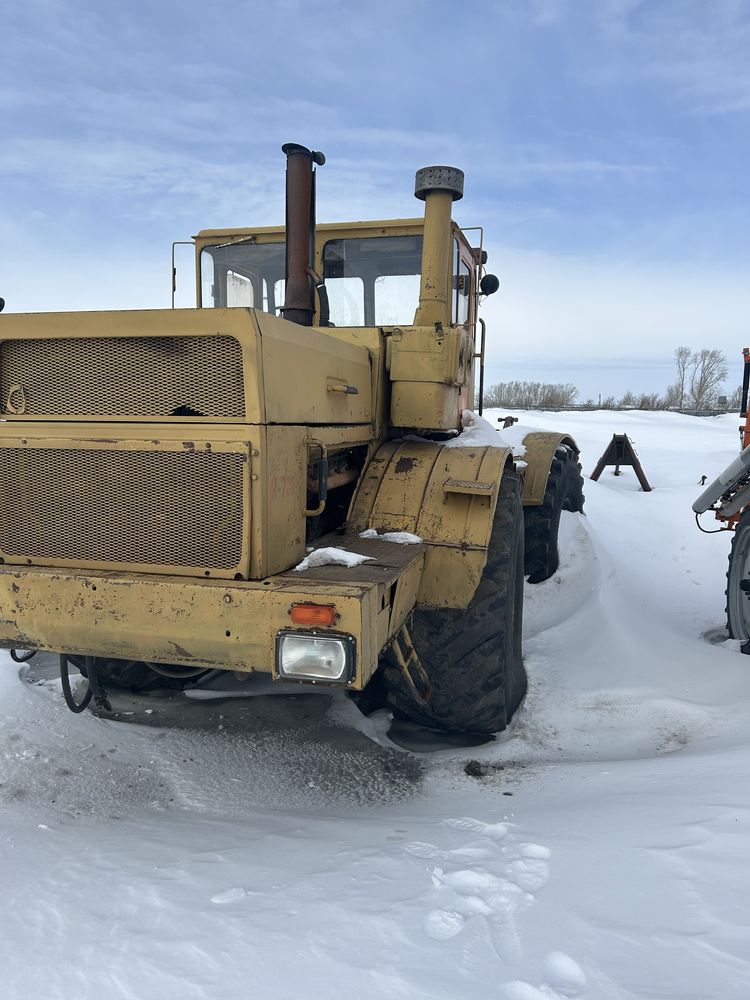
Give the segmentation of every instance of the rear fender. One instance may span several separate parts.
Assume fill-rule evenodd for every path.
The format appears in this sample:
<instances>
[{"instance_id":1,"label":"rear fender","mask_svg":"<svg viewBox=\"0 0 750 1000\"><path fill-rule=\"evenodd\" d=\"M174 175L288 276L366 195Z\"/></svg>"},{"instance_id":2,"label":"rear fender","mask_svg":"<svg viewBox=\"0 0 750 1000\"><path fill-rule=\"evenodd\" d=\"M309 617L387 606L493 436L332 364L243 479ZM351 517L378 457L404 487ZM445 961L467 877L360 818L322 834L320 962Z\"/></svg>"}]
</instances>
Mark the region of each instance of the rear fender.
<instances>
[{"instance_id":1,"label":"rear fender","mask_svg":"<svg viewBox=\"0 0 750 1000\"><path fill-rule=\"evenodd\" d=\"M581 452L574 439L568 435L545 431L533 431L525 434L522 443L526 453L517 457L527 464L523 481L523 507L538 506L543 503L551 466L556 450L563 445L568 445L577 455Z\"/></svg>"}]
</instances>

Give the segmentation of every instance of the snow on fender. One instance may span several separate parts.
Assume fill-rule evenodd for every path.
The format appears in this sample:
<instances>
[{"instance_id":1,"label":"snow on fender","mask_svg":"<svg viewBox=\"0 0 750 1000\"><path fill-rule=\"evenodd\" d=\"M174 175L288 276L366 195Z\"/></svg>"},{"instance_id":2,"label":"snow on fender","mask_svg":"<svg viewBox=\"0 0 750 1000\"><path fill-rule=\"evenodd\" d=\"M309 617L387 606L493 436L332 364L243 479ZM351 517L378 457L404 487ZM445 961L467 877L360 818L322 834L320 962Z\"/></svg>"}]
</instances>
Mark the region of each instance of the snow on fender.
<instances>
[{"instance_id":1,"label":"snow on fender","mask_svg":"<svg viewBox=\"0 0 750 1000\"><path fill-rule=\"evenodd\" d=\"M347 567L354 567L372 559L372 557L351 552L335 547L322 547L307 555L292 571L301 572L311 568L329 565L339 565Z\"/></svg>"}]
</instances>

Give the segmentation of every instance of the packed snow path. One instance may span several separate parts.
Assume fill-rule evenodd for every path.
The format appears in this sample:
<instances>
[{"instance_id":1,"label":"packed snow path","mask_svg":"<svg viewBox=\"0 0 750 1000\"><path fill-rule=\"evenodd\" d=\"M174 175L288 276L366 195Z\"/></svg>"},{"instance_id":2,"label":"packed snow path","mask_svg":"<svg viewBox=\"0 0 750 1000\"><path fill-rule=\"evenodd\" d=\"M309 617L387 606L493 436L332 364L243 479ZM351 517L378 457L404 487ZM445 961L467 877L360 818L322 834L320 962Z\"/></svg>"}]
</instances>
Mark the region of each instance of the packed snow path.
<instances>
[{"instance_id":1,"label":"packed snow path","mask_svg":"<svg viewBox=\"0 0 750 1000\"><path fill-rule=\"evenodd\" d=\"M702 474L712 479L737 453L736 417L698 419L668 414L520 414L523 424L567 428L578 438L588 474L614 432L630 434L654 491L641 494L631 470L585 484L587 517L564 516L561 569L550 581L527 590L525 651L530 691L511 731L493 744L459 747L408 726L392 726L384 712L365 720L343 697L283 693L270 697L262 681L220 692L120 700L117 721L69 715L42 657L22 684L17 666L1 653L0 762L3 1000L281 1000L351 998L534 1000L745 1000L750 994L749 872L746 861L750 819L750 663L730 641L711 644L702 635L721 626L728 538L699 534L690 509Z\"/></svg>"}]
</instances>

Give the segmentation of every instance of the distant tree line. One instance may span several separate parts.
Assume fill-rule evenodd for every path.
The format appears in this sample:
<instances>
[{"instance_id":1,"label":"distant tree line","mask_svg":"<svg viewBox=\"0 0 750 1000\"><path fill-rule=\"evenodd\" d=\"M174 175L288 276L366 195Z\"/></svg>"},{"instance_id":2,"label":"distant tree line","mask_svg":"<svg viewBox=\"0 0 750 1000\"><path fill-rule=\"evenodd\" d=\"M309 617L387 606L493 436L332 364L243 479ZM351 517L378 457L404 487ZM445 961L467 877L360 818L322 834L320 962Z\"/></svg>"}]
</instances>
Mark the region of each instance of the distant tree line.
<instances>
[{"instance_id":1,"label":"distant tree line","mask_svg":"<svg viewBox=\"0 0 750 1000\"><path fill-rule=\"evenodd\" d=\"M590 398L577 404L585 407L605 409L680 410L704 410L720 408L720 400L726 395L726 409L739 410L741 403L741 386L728 394L723 390L729 373L726 356L719 349L706 349L694 350L685 345L675 348L676 381L662 393L635 393L627 390L621 397L610 396L596 400ZM572 383L550 383L519 381L494 384L484 391L484 407L531 408L555 408L576 405L579 395L577 387Z\"/></svg>"},{"instance_id":2,"label":"distant tree line","mask_svg":"<svg viewBox=\"0 0 750 1000\"><path fill-rule=\"evenodd\" d=\"M497 383L484 391L484 406L491 407L527 408L538 407L552 408L574 404L579 391L573 383L557 384L521 381L513 381L506 383Z\"/></svg>"}]
</instances>

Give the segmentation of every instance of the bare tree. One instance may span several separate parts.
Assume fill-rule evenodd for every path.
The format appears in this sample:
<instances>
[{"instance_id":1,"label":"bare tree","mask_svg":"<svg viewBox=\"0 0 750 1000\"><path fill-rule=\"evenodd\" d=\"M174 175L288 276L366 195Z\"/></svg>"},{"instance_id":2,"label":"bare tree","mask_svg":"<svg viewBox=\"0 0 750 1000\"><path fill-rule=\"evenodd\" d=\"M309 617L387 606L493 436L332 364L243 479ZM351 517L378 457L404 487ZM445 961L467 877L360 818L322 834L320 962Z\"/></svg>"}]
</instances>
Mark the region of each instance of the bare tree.
<instances>
[{"instance_id":1,"label":"bare tree","mask_svg":"<svg viewBox=\"0 0 750 1000\"><path fill-rule=\"evenodd\" d=\"M690 394L692 407L698 410L708 408L715 404L716 398L728 376L728 368L724 353L717 349L703 349L693 353L690 362Z\"/></svg>"},{"instance_id":2,"label":"bare tree","mask_svg":"<svg viewBox=\"0 0 750 1000\"><path fill-rule=\"evenodd\" d=\"M681 392L679 384L669 385L665 392L664 403L664 409L681 409L681 397L684 403L684 391Z\"/></svg>"},{"instance_id":3,"label":"bare tree","mask_svg":"<svg viewBox=\"0 0 750 1000\"><path fill-rule=\"evenodd\" d=\"M683 345L675 348L674 355L677 372L677 381L666 390L663 407L682 409L686 408L699 410L714 407L728 374L725 354L717 349L704 349L693 351L690 347Z\"/></svg>"},{"instance_id":4,"label":"bare tree","mask_svg":"<svg viewBox=\"0 0 750 1000\"><path fill-rule=\"evenodd\" d=\"M674 391L675 405L681 409L685 406L685 397L688 386L688 375L690 370L693 357L692 349L688 346L683 345L676 348L674 352L674 357L677 369L677 380L673 388Z\"/></svg>"},{"instance_id":5,"label":"bare tree","mask_svg":"<svg viewBox=\"0 0 750 1000\"><path fill-rule=\"evenodd\" d=\"M638 396L636 405L639 410L657 410L664 409L664 399L657 393L642 393Z\"/></svg>"},{"instance_id":6,"label":"bare tree","mask_svg":"<svg viewBox=\"0 0 750 1000\"><path fill-rule=\"evenodd\" d=\"M735 411L739 412L742 402L742 386L740 385L728 396L727 403L727 407L729 411Z\"/></svg>"}]
</instances>

